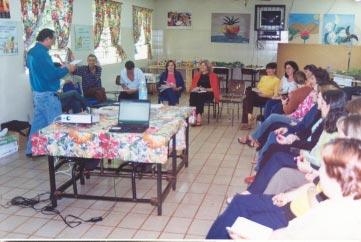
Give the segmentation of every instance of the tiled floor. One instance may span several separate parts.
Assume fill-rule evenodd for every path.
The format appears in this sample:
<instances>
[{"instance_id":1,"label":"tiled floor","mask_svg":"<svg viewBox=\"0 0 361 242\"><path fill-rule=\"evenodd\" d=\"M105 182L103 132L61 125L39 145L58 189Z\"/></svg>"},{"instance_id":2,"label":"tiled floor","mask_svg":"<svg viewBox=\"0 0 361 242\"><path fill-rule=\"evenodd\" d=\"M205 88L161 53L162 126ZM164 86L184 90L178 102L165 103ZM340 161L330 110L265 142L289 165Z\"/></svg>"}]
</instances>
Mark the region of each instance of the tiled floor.
<instances>
[{"instance_id":1,"label":"tiled floor","mask_svg":"<svg viewBox=\"0 0 361 242\"><path fill-rule=\"evenodd\" d=\"M205 122L203 126L190 129L190 166L180 172L176 191L171 191L163 204L163 216L157 216L157 209L148 204L122 203L70 199L64 198L58 201L58 208L64 214L72 214L80 216L85 219L96 216L106 216L103 221L95 224L86 223L72 229L67 227L59 217L42 215L30 209L14 207L7 209L0 207L0 238L20 238L38 239L59 238L130 239L200 239L204 238L213 221L225 207L225 200L228 196L245 189L244 179L250 172L251 166L250 162L255 152L246 146L242 146L237 143L237 137L247 133L238 130L238 124L232 127L224 109L222 120L217 123L213 118L208 126ZM33 160L25 158L22 152L1 160L6 165L0 165L0 184L1 204L5 204L10 199L16 196L30 197L49 190L47 161L43 158ZM92 194L107 193L114 194L113 177L104 180L92 177L81 190ZM138 184L140 194L147 196L155 193L155 183L142 179ZM130 194L130 182L124 178L115 180L116 184L116 194Z\"/></svg>"}]
</instances>

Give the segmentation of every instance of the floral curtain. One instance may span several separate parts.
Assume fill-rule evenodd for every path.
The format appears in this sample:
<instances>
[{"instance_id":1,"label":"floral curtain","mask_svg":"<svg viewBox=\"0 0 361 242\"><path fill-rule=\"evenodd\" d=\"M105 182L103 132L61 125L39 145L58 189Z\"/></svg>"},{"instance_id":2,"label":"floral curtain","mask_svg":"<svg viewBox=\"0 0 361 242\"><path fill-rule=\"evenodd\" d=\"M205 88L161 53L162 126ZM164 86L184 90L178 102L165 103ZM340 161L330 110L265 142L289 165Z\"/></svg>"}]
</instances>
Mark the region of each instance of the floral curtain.
<instances>
[{"instance_id":1,"label":"floral curtain","mask_svg":"<svg viewBox=\"0 0 361 242\"><path fill-rule=\"evenodd\" d=\"M50 0L51 6L51 17L53 21L55 29L58 46L59 50L65 48L68 44L69 39L70 35L70 27L72 22L73 8L73 0Z\"/></svg>"},{"instance_id":2,"label":"floral curtain","mask_svg":"<svg viewBox=\"0 0 361 242\"><path fill-rule=\"evenodd\" d=\"M133 32L134 44L136 44L139 40L141 34L141 30L143 29L145 37L145 44L148 45L148 58L152 58L151 47L152 23L152 14L153 10L152 9L142 8L144 7L133 6Z\"/></svg>"},{"instance_id":3,"label":"floral curtain","mask_svg":"<svg viewBox=\"0 0 361 242\"><path fill-rule=\"evenodd\" d=\"M123 59L127 57L125 52L121 46L119 45L119 41L121 25L121 3L113 1L109 1L107 5L107 12L106 10L108 20L111 37L111 40L112 46L116 48L117 50L118 55Z\"/></svg>"},{"instance_id":4,"label":"floral curtain","mask_svg":"<svg viewBox=\"0 0 361 242\"><path fill-rule=\"evenodd\" d=\"M25 49L28 49L33 42L35 38L35 34L38 28L40 23L42 15L44 11L46 0L21 0L21 7L22 19L24 27L25 39L24 44L25 42Z\"/></svg>"},{"instance_id":5,"label":"floral curtain","mask_svg":"<svg viewBox=\"0 0 361 242\"><path fill-rule=\"evenodd\" d=\"M99 46L104 26L104 22L105 18L104 19L105 14L106 4L106 0L95 0L95 16L94 35L94 47L96 48Z\"/></svg>"}]
</instances>

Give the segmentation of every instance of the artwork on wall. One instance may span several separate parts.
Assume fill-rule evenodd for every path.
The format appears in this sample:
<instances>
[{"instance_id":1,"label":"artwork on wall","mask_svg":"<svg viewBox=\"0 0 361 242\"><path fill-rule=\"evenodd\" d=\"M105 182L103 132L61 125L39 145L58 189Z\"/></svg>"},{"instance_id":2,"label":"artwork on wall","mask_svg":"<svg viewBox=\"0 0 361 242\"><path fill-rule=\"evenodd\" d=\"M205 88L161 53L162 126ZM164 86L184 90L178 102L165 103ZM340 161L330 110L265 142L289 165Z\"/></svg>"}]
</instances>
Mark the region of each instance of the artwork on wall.
<instances>
[{"instance_id":1,"label":"artwork on wall","mask_svg":"<svg viewBox=\"0 0 361 242\"><path fill-rule=\"evenodd\" d=\"M350 43L354 39L353 35L354 31L355 15L335 14L325 14L323 17L322 39L322 43L327 44L341 44Z\"/></svg>"},{"instance_id":2,"label":"artwork on wall","mask_svg":"<svg viewBox=\"0 0 361 242\"><path fill-rule=\"evenodd\" d=\"M10 13L9 0L0 0L0 18L10 18Z\"/></svg>"},{"instance_id":3,"label":"artwork on wall","mask_svg":"<svg viewBox=\"0 0 361 242\"><path fill-rule=\"evenodd\" d=\"M1 56L10 55L17 55L18 53L18 34L17 29L16 22L11 22L5 21L7 22L0 22L0 54Z\"/></svg>"},{"instance_id":4,"label":"artwork on wall","mask_svg":"<svg viewBox=\"0 0 361 242\"><path fill-rule=\"evenodd\" d=\"M250 35L250 24L251 14L223 13L212 13L211 28L211 42L224 43L249 43Z\"/></svg>"},{"instance_id":5,"label":"artwork on wall","mask_svg":"<svg viewBox=\"0 0 361 242\"><path fill-rule=\"evenodd\" d=\"M168 11L167 26L168 28L172 29L190 29L192 25L192 14L189 12L178 12L170 11L169 13Z\"/></svg>"},{"instance_id":6,"label":"artwork on wall","mask_svg":"<svg viewBox=\"0 0 361 242\"><path fill-rule=\"evenodd\" d=\"M289 15L288 26L288 34L289 42L294 43L319 43L319 35L320 15L318 14L304 14L292 13Z\"/></svg>"},{"instance_id":7,"label":"artwork on wall","mask_svg":"<svg viewBox=\"0 0 361 242\"><path fill-rule=\"evenodd\" d=\"M92 47L91 42L92 26L82 25L76 25L74 26L75 38L75 50L91 50Z\"/></svg>"}]
</instances>

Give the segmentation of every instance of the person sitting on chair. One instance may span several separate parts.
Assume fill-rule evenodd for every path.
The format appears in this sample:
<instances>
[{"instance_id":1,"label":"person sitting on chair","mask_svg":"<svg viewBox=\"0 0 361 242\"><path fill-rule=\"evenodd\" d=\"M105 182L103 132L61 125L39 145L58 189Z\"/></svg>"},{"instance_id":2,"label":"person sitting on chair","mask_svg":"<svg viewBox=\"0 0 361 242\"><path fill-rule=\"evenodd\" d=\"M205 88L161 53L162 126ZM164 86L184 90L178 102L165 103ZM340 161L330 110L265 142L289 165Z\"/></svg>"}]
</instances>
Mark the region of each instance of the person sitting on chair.
<instances>
[{"instance_id":1,"label":"person sitting on chair","mask_svg":"<svg viewBox=\"0 0 361 242\"><path fill-rule=\"evenodd\" d=\"M130 61L125 62L125 67L120 73L120 82L123 90L120 94L118 99L139 99L139 90L140 84L141 82L145 82L145 78L144 74L139 68L135 67L135 66L134 62Z\"/></svg>"},{"instance_id":2,"label":"person sitting on chair","mask_svg":"<svg viewBox=\"0 0 361 242\"><path fill-rule=\"evenodd\" d=\"M252 125L249 121L251 121L249 116L252 117L253 107L257 105L265 105L265 103L273 97L277 96L280 84L280 80L275 74L277 67L276 63L273 62L266 65L266 71L267 75L262 77L258 84L256 88L247 87L245 94L246 96L243 101L242 123L241 124L240 129L251 129Z\"/></svg>"},{"instance_id":3,"label":"person sitting on chair","mask_svg":"<svg viewBox=\"0 0 361 242\"><path fill-rule=\"evenodd\" d=\"M88 55L87 60L88 65L79 66L73 74L78 75L82 77L82 85L83 93L84 97L90 98L94 98L99 102L103 102L107 101L107 96L106 98L105 89L102 87L101 82L101 75L102 69L101 67L97 65L97 59L95 55L92 54Z\"/></svg>"},{"instance_id":4,"label":"person sitting on chair","mask_svg":"<svg viewBox=\"0 0 361 242\"><path fill-rule=\"evenodd\" d=\"M166 69L160 76L160 80L158 84L159 96L159 100L166 101L168 101L168 105L173 106L177 104L181 95L181 93L185 88L185 84L182 76L181 73L176 70L176 65L174 61L173 60L169 60L166 64Z\"/></svg>"},{"instance_id":5,"label":"person sitting on chair","mask_svg":"<svg viewBox=\"0 0 361 242\"><path fill-rule=\"evenodd\" d=\"M216 74L212 72L211 67L208 61L206 60L200 62L199 72L194 76L190 90L190 106L196 106L196 125L200 127L202 120L201 116L204 111L204 105L206 102L210 102L214 100L217 103L219 103L220 97L219 85L218 78Z\"/></svg>"}]
</instances>

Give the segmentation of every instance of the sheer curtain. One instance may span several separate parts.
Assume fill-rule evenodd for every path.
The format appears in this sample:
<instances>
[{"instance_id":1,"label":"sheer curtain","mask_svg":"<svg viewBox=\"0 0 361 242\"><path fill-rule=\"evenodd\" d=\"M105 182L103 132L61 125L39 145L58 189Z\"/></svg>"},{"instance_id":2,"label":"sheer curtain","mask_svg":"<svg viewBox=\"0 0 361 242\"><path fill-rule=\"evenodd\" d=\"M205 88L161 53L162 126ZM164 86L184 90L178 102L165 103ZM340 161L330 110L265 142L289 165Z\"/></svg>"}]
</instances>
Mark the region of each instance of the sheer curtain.
<instances>
[{"instance_id":1,"label":"sheer curtain","mask_svg":"<svg viewBox=\"0 0 361 242\"><path fill-rule=\"evenodd\" d=\"M145 43L148 47L148 56L149 60L152 56L151 49L152 23L152 14L153 10L151 9L135 6L133 6L133 32L134 44L137 44L140 38L141 32L143 28L145 39Z\"/></svg>"}]
</instances>

